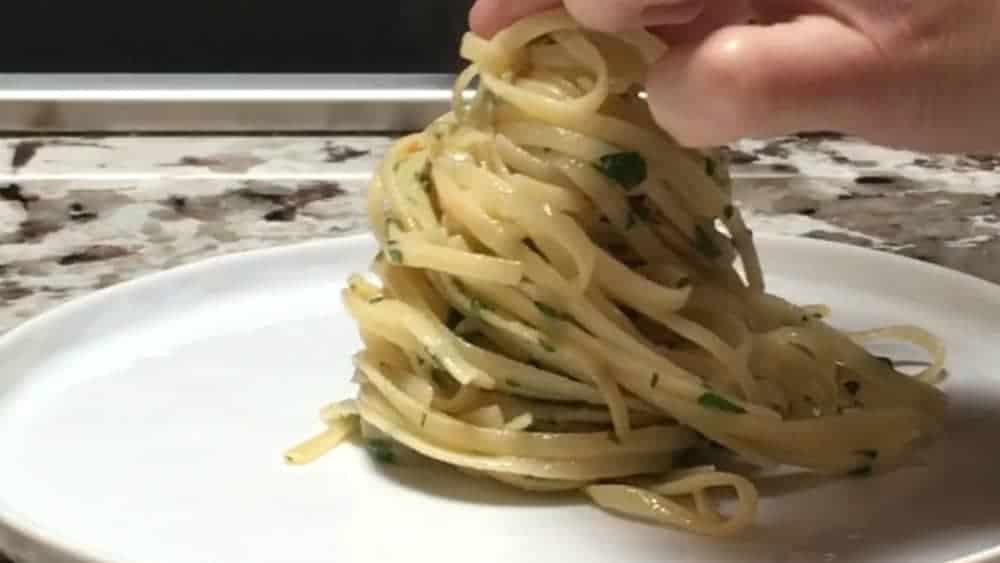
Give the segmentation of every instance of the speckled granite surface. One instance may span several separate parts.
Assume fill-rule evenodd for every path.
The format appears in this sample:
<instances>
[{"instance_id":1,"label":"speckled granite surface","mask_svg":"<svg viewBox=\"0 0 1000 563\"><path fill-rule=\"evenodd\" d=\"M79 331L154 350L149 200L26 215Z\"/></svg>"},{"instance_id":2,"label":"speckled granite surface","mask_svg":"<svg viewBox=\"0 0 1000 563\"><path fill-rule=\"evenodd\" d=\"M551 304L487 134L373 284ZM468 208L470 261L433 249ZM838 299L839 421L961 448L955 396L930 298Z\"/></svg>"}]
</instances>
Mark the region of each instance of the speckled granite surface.
<instances>
[{"instance_id":1,"label":"speckled granite surface","mask_svg":"<svg viewBox=\"0 0 1000 563\"><path fill-rule=\"evenodd\" d=\"M141 137L0 139L0 333L62 302L130 278L220 254L364 231L363 191L369 175L391 141L383 137L260 137ZM766 141L747 141L732 149L738 196L757 232L781 233L829 239L901 253L1000 283L1000 156L930 156L876 147L834 135L809 135Z\"/></svg>"}]
</instances>

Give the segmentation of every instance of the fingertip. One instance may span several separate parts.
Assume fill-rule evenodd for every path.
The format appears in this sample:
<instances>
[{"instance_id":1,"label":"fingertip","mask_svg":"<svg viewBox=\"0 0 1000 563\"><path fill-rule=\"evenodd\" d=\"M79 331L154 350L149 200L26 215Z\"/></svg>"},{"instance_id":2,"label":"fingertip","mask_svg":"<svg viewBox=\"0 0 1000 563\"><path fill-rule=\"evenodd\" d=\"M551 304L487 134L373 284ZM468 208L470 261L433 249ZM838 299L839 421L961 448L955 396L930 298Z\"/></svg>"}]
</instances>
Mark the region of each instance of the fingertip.
<instances>
[{"instance_id":1,"label":"fingertip","mask_svg":"<svg viewBox=\"0 0 1000 563\"><path fill-rule=\"evenodd\" d=\"M744 137L764 137L811 129L836 129L857 120L864 84L877 60L852 30L829 18L803 17L791 22L769 26L737 25L722 28L710 34L702 42L674 47L651 69L647 81L651 110L658 123L684 145L703 146L724 144Z\"/></svg>"},{"instance_id":2,"label":"fingertip","mask_svg":"<svg viewBox=\"0 0 1000 563\"><path fill-rule=\"evenodd\" d=\"M748 125L744 122L749 111L745 106L746 70L741 61L745 49L737 39L714 37L701 44L672 48L651 70L646 81L651 111L658 124L675 137L682 145L699 147L723 144L738 138Z\"/></svg>"},{"instance_id":3,"label":"fingertip","mask_svg":"<svg viewBox=\"0 0 1000 563\"><path fill-rule=\"evenodd\" d=\"M469 12L468 22L470 30L479 35L486 37L493 35L496 31L495 26L498 19L496 12L496 8L497 4L496 0L477 0Z\"/></svg>"},{"instance_id":4,"label":"fingertip","mask_svg":"<svg viewBox=\"0 0 1000 563\"><path fill-rule=\"evenodd\" d=\"M477 0L470 11L469 16L469 27L474 33L487 38L491 37L521 18L560 5L561 0Z\"/></svg>"},{"instance_id":5,"label":"fingertip","mask_svg":"<svg viewBox=\"0 0 1000 563\"><path fill-rule=\"evenodd\" d=\"M700 10L703 4L702 0L565 0L564 4L567 10L582 26L596 31L612 33L671 23L681 23L692 20Z\"/></svg>"}]
</instances>

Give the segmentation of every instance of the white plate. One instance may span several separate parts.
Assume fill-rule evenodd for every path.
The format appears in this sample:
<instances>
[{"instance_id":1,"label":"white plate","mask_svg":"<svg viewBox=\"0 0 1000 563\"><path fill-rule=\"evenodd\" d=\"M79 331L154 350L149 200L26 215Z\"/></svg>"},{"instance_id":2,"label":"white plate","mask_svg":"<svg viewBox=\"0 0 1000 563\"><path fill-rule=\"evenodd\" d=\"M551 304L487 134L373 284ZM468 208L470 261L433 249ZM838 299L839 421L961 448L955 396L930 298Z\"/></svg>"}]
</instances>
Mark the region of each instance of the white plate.
<instances>
[{"instance_id":1,"label":"white plate","mask_svg":"<svg viewBox=\"0 0 1000 563\"><path fill-rule=\"evenodd\" d=\"M620 519L581 501L540 499L453 473L374 466L358 448L344 447L305 469L283 464L283 449L318 429L315 410L327 401L352 394L350 355L361 345L337 295L349 272L365 269L374 246L363 236L216 259L112 288L35 319L0 339L0 545L32 562L81 561L163 563L461 562L466 563L699 561L877 562L1000 561L1000 382L997 378L1000 295L998 287L936 267L883 254L815 241L764 238L760 246L772 289L799 302L827 302L835 306L835 322L852 328L908 321L929 327L948 341L952 376L946 387L953 400L946 438L924 454L925 465L888 475L850 481L762 502L758 527L739 541L719 542Z\"/></svg>"}]
</instances>

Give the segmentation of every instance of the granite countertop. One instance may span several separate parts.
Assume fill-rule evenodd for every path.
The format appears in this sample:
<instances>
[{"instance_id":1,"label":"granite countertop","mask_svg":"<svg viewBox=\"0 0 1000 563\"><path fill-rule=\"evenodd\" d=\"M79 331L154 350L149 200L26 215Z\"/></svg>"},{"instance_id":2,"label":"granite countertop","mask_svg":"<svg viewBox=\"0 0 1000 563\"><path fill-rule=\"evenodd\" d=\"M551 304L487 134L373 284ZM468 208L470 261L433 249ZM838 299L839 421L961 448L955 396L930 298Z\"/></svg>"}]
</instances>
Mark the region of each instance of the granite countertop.
<instances>
[{"instance_id":1,"label":"granite countertop","mask_svg":"<svg viewBox=\"0 0 1000 563\"><path fill-rule=\"evenodd\" d=\"M137 276L221 254L365 231L363 192L371 171L381 158L392 139L372 136L123 137L0 138L0 333L62 302ZM732 148L737 197L747 211L749 224L758 232L779 233L834 240L912 256L1000 283L1000 156L931 156L877 147L834 135L818 134L742 143Z\"/></svg>"}]
</instances>

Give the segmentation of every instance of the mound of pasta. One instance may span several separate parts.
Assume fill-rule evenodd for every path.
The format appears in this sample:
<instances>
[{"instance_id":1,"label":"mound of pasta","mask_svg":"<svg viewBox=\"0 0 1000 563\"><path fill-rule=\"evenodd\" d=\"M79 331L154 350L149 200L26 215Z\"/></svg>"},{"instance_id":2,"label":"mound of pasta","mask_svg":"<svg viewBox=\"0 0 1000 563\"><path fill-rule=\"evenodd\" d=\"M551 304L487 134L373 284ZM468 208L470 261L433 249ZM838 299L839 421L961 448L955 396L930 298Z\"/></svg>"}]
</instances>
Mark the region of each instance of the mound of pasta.
<instances>
[{"instance_id":1,"label":"mound of pasta","mask_svg":"<svg viewBox=\"0 0 1000 563\"><path fill-rule=\"evenodd\" d=\"M322 409L327 431L288 452L290 462L307 463L359 430L380 460L412 452L531 492L580 491L604 509L704 534L725 536L752 524L760 483L781 467L830 478L890 469L904 462L908 453L939 433L946 398L936 386L944 376L942 344L921 328L902 326L851 334L830 327L825 306L797 306L767 292L752 236L731 197L731 184L722 152L683 149L654 124L640 88L647 68L666 47L644 32L610 35L581 30L564 11L551 11L523 20L489 40L468 33L461 51L470 64L455 83L453 109L420 133L400 139L390 150L370 185L367 213L381 249L372 264L380 284L357 274L343 292L343 300L358 326L365 348L354 357L359 395ZM920 373L907 373L863 348L873 339L901 340L926 348L929 360Z\"/></svg>"}]
</instances>

